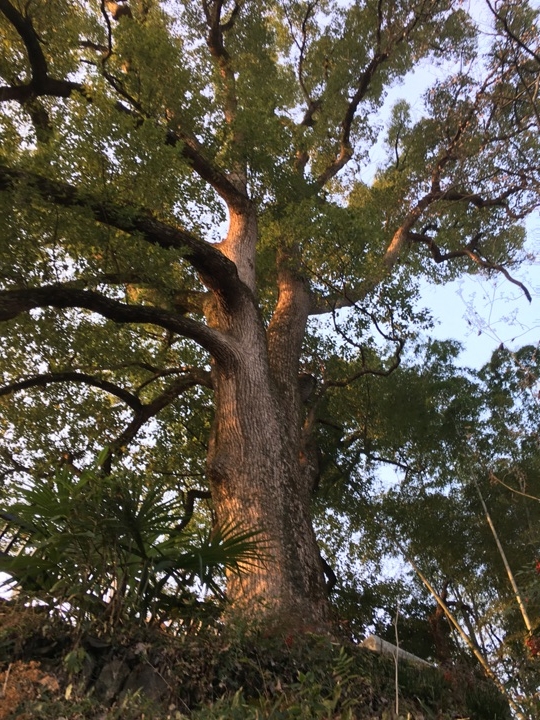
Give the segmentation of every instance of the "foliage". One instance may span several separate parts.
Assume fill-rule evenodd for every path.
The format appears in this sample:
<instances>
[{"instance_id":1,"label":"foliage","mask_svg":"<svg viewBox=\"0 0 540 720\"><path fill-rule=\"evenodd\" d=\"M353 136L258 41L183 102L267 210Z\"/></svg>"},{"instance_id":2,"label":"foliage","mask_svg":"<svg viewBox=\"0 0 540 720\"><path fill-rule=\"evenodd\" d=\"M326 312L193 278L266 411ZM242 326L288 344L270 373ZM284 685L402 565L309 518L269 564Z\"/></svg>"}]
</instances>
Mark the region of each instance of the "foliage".
<instances>
[{"instance_id":1,"label":"foliage","mask_svg":"<svg viewBox=\"0 0 540 720\"><path fill-rule=\"evenodd\" d=\"M447 665L478 649L527 717L537 714L538 655L536 646L540 628L537 563L540 544L540 488L537 469L539 456L538 349L530 345L514 353L499 347L485 367L476 371L456 369L452 345L433 343L417 352L413 361L396 371L382 389L378 379L366 378L364 392L356 394L357 413L364 413L364 434L349 434L336 449L333 471L321 480L325 509L329 504L338 511L337 522L321 521L320 532L328 538L328 548L342 567L343 585L336 590L336 604L352 636L359 638L368 626L390 641L395 642L395 616L398 612L398 633L404 648ZM370 455L379 462L364 465L361 476L346 471L336 476L335 467L345 467L358 446L370 443ZM468 647L415 572L417 568L430 582L472 644ZM377 489L366 483L366 474L375 475L383 459L398 466L396 476L386 476L384 486ZM386 404L406 397L407 411L391 415ZM516 596L503 561L507 560L519 590ZM368 572L382 572L383 578L373 583ZM501 543L505 558L498 548L490 523ZM335 528L346 517L342 535ZM382 559L394 570L389 578ZM369 397L369 410L361 402L362 397ZM521 599L526 607L526 619L520 609ZM359 562L368 570L359 573ZM346 495L347 507L340 502Z\"/></svg>"},{"instance_id":2,"label":"foliage","mask_svg":"<svg viewBox=\"0 0 540 720\"><path fill-rule=\"evenodd\" d=\"M212 592L217 599L222 596L222 578L225 570L238 573L251 563L264 561L264 552L253 533L242 531L240 527L215 527L210 531L185 530L182 526L185 509L179 499L158 485L148 487L143 478L127 472L123 475L105 475L98 460L97 465L78 474L66 466L52 475L27 487L18 503L8 505L12 536L3 538L5 543L22 533L24 540L18 554L0 556L0 569L11 577L5 583L14 585L21 596L61 610L72 618L81 631L89 624L101 623L106 633L128 618L137 618L142 622L188 618L200 592Z\"/></svg>"},{"instance_id":3,"label":"foliage","mask_svg":"<svg viewBox=\"0 0 540 720\"><path fill-rule=\"evenodd\" d=\"M371 627L391 638L398 609L405 642L416 642L422 655L449 664L470 653L435 605L434 594L450 609L470 641L519 700L533 694L539 615L536 566L539 552L538 350L530 346L512 355L503 347L480 372L457 367L458 344L421 341L433 321L417 300L421 282L439 283L466 273L499 274L530 299L517 274L524 255L525 219L539 207L539 12L532 3L503 0L488 4L489 21L479 24L458 0L313 0L133 0L76 2L0 0L0 135L0 470L3 513L16 517L26 549L1 561L30 597L64 609L80 627L104 614L106 624L151 618L172 622L184 612L197 624L197 582L220 594L226 567L230 597L251 614L255 586L278 604L286 621L327 622L329 614L311 512L326 559L335 567L334 610L356 641ZM299 714L311 703L328 714L339 697L308 669L296 668ZM427 64L435 70L433 82L420 99L385 107L387 93ZM483 499L529 607L527 628L477 492ZM414 564L436 591L430 596L418 579L383 577L389 562ZM235 687L226 712L250 713L248 688ZM205 510L191 501L212 494ZM97 469L92 459L107 446Z\"/></svg>"}]
</instances>

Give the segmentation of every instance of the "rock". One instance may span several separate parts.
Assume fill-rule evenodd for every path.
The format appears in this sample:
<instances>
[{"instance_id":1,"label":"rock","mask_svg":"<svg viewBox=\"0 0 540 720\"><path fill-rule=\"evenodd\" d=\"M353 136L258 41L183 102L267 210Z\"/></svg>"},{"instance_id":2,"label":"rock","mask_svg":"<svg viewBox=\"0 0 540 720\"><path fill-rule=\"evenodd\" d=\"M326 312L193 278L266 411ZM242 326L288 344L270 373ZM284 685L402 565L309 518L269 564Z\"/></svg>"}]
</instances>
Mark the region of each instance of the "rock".
<instances>
[{"instance_id":1,"label":"rock","mask_svg":"<svg viewBox=\"0 0 540 720\"><path fill-rule=\"evenodd\" d=\"M158 702L162 699L169 689L168 685L161 675L150 665L139 665L131 671L122 691L120 698L121 699L128 693L133 693L140 691L144 696L153 701Z\"/></svg>"},{"instance_id":2,"label":"rock","mask_svg":"<svg viewBox=\"0 0 540 720\"><path fill-rule=\"evenodd\" d=\"M130 673L128 665L122 660L115 658L105 664L99 675L95 685L94 692L97 699L105 703L110 703L117 697Z\"/></svg>"}]
</instances>

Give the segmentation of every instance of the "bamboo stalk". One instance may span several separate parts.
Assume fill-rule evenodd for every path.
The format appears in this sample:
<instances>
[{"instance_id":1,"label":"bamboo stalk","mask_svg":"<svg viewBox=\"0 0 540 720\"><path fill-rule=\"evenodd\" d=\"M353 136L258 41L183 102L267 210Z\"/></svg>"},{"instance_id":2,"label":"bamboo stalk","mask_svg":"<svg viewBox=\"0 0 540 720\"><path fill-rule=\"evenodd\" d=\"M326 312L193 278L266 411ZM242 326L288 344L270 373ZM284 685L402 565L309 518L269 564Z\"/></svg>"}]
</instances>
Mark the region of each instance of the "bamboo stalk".
<instances>
[{"instance_id":1,"label":"bamboo stalk","mask_svg":"<svg viewBox=\"0 0 540 720\"><path fill-rule=\"evenodd\" d=\"M403 548L398 544L404 556L413 568L420 579L439 605L464 642L465 642L481 665L487 675L493 682L497 688L504 696L519 720L527 720L515 702L508 694L504 686L490 667L487 660L461 627L458 621L446 604L426 577L422 573L417 565L411 557L407 555Z\"/></svg>"},{"instance_id":2,"label":"bamboo stalk","mask_svg":"<svg viewBox=\"0 0 540 720\"><path fill-rule=\"evenodd\" d=\"M532 635L533 627L522 599L517 585L503 548L501 544L493 522L486 505L478 484L475 479L475 486L483 508L487 521L495 540L498 550L503 562L518 605L526 627L529 633Z\"/></svg>"}]
</instances>

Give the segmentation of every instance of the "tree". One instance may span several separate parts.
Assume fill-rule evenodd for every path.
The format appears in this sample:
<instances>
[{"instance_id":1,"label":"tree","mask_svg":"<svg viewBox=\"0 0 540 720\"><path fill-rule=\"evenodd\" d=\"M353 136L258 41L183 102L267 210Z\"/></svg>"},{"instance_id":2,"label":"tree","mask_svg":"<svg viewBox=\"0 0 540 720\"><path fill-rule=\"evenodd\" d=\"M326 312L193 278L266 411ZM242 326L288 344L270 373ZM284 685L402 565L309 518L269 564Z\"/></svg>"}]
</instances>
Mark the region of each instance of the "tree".
<instances>
[{"instance_id":1,"label":"tree","mask_svg":"<svg viewBox=\"0 0 540 720\"><path fill-rule=\"evenodd\" d=\"M330 616L321 556L311 521L311 503L324 460L324 443L340 440L345 429L357 434L357 457L378 458L376 445L362 444L362 430L354 415L332 430L332 412L354 411L355 382L369 373L385 378L399 365L404 343L429 319L413 305L420 278L441 281L467 271L500 272L529 295L508 269L521 258L524 218L537 204L539 148L533 102L511 83L502 50L508 35L495 36L482 62L474 63L481 34L460 4L451 0L332 2L97 1L82 3L0 0L5 53L0 66L3 136L0 181L2 212L0 315L3 351L4 474L44 478L61 460L79 470L105 445L109 448L105 469L118 465L148 477L167 476L175 493L208 484L218 522L261 532L267 560L229 577L228 597L240 610L263 600L256 613L309 627L324 627ZM439 64L446 74L426 94L422 116L417 119L404 101L394 107L385 139L386 155L372 181L366 173L368 156L380 134L376 119L387 89L425 61Z\"/></svg>"},{"instance_id":2,"label":"tree","mask_svg":"<svg viewBox=\"0 0 540 720\"><path fill-rule=\"evenodd\" d=\"M538 716L538 657L540 618L538 565L540 494L538 477L539 449L539 348L528 345L513 353L501 345L484 367L477 371L456 368L456 343L431 342L425 347L418 347L382 385L379 378L365 377L361 385L371 386L370 414L366 418L366 433L377 436L378 453L399 464L399 479L387 482L383 492L375 492L364 482L371 468L361 468L363 486L355 493L344 489L351 479L335 482L334 495L347 494L347 508L340 511L355 532L357 548L350 548L335 599L343 618L350 618L352 633L362 635L367 620L383 638L394 641L397 609L399 613L399 637L404 647L454 673L464 666L469 671L480 662L505 693L519 717ZM377 570L371 583L355 567L366 556ZM388 405L404 397L410 398L407 412L399 416L390 414ZM392 561L390 574L377 572L381 556ZM331 547L335 545L334 530L323 529L322 534ZM340 462L345 463L354 445L343 445ZM361 392L356 393L358 414L365 410Z\"/></svg>"}]
</instances>

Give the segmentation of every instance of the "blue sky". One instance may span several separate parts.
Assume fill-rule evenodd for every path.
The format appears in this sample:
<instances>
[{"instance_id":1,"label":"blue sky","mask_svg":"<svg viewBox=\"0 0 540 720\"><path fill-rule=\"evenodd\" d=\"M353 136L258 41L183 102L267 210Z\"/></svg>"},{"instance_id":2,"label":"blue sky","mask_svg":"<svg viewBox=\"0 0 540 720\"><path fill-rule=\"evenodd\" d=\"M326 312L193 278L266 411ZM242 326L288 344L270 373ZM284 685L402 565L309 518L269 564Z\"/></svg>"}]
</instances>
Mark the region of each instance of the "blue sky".
<instances>
[{"instance_id":1,"label":"blue sky","mask_svg":"<svg viewBox=\"0 0 540 720\"><path fill-rule=\"evenodd\" d=\"M512 276L524 283L533 298L530 304L520 288L512 284L501 275L488 278L484 275L467 276L446 285L425 285L422 295L422 303L430 309L437 325L429 335L440 339L452 338L460 341L464 347L459 359L460 364L470 367L479 367L489 360L491 354L501 343L514 350L526 344L538 344L540 340L540 211L528 218L526 248L529 258L521 267L511 269ZM406 77L405 81L390 90L378 119L382 125L386 124L390 109L400 99L407 99L413 113L421 114L423 105L422 95L435 81L448 73L450 67L439 67L425 62ZM484 0L466 0L463 4L483 30L490 27L492 16ZM375 171L383 150L382 145L383 132L381 138L371 155L372 163L361 174L361 179L367 181ZM540 0L532 0L532 6L540 6Z\"/></svg>"}]
</instances>

